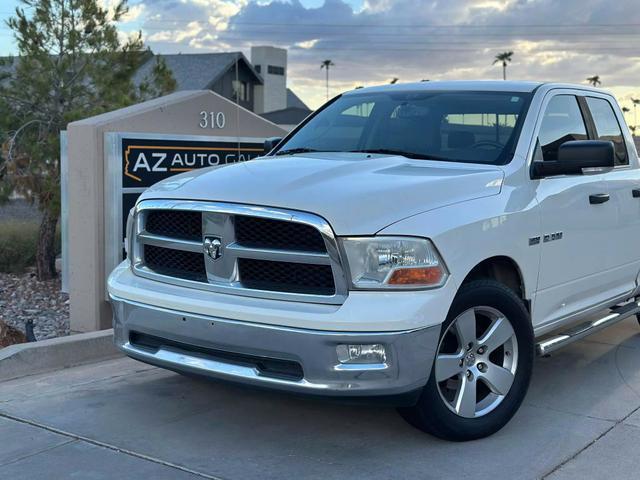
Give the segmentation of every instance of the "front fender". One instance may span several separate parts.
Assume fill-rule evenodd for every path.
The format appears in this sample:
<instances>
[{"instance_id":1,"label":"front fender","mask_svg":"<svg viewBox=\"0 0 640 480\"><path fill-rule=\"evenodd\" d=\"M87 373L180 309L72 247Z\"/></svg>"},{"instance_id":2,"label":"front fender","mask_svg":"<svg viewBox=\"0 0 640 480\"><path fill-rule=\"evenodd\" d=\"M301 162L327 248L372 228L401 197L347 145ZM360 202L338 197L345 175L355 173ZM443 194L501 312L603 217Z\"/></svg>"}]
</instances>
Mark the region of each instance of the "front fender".
<instances>
[{"instance_id":1,"label":"front fender","mask_svg":"<svg viewBox=\"0 0 640 480\"><path fill-rule=\"evenodd\" d=\"M523 278L525 298L531 299L536 288L540 251L540 245L529 245L529 239L538 235L540 228L536 202L533 200L524 204L518 204L518 199L508 192L504 192L500 195L478 199L451 205L410 217L393 224L378 232L379 235L411 235L429 238L434 242L446 264L453 279L460 285L471 270L482 261L492 257L501 256L510 258L518 265Z\"/></svg>"}]
</instances>

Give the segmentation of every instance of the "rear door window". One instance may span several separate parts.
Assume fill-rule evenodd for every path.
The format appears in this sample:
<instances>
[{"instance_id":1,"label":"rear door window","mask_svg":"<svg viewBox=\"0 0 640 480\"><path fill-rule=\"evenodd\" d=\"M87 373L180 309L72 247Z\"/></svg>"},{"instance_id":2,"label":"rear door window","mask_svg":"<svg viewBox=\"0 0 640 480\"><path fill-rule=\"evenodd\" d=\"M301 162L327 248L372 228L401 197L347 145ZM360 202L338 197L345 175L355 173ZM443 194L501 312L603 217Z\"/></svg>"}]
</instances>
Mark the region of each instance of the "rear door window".
<instances>
[{"instance_id":1,"label":"rear door window","mask_svg":"<svg viewBox=\"0 0 640 480\"><path fill-rule=\"evenodd\" d=\"M612 106L609 101L601 98L591 97L587 97L586 100L595 125L597 138L599 140L613 141L615 149L615 165L628 165L629 162L624 139L621 129Z\"/></svg>"}]
</instances>

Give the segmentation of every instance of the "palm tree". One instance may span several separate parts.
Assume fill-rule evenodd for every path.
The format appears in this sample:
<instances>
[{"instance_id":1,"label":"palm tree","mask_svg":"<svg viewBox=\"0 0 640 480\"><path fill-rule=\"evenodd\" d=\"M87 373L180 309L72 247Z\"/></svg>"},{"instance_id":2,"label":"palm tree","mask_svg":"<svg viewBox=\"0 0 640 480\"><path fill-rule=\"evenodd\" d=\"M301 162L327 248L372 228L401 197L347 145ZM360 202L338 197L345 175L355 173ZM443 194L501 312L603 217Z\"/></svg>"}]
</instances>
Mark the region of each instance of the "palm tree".
<instances>
[{"instance_id":1,"label":"palm tree","mask_svg":"<svg viewBox=\"0 0 640 480\"><path fill-rule=\"evenodd\" d=\"M634 114L634 130L636 126L637 128L637 107L640 103L640 99L637 99L631 98L632 104L633 102Z\"/></svg>"},{"instance_id":2,"label":"palm tree","mask_svg":"<svg viewBox=\"0 0 640 480\"><path fill-rule=\"evenodd\" d=\"M593 86L596 87L602 83L600 79L599 75L595 75L587 78L586 81Z\"/></svg>"},{"instance_id":3,"label":"palm tree","mask_svg":"<svg viewBox=\"0 0 640 480\"><path fill-rule=\"evenodd\" d=\"M493 64L494 65L497 63L501 63L503 67L503 80L506 80L506 74L507 64L511 62L514 52L512 51L506 51L496 55Z\"/></svg>"},{"instance_id":4,"label":"palm tree","mask_svg":"<svg viewBox=\"0 0 640 480\"><path fill-rule=\"evenodd\" d=\"M326 93L327 101L329 98L329 73L330 67L336 65L329 59L325 60L321 63L321 69L325 68L326 70Z\"/></svg>"}]
</instances>

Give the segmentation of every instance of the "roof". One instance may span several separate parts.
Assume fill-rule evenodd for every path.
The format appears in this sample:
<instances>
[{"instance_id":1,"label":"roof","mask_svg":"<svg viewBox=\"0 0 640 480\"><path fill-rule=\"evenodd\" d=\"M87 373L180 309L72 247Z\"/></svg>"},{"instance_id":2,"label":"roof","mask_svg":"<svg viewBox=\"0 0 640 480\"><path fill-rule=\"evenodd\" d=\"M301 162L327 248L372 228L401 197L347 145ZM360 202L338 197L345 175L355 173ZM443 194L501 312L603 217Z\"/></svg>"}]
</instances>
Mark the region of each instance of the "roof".
<instances>
[{"instance_id":1,"label":"roof","mask_svg":"<svg viewBox=\"0 0 640 480\"><path fill-rule=\"evenodd\" d=\"M303 121L308 115L312 113L308 108L289 107L281 110L278 110L260 114L264 118L274 123L281 125L296 125Z\"/></svg>"},{"instance_id":2,"label":"roof","mask_svg":"<svg viewBox=\"0 0 640 480\"><path fill-rule=\"evenodd\" d=\"M150 55L148 60L139 67L133 78L134 83L138 85L151 74L158 56L162 57L171 71L177 83L177 90L201 90L208 89L233 66L237 58L251 72L257 83L262 84L263 80L242 52L226 52L222 53L192 54ZM0 57L0 74L14 74L19 57Z\"/></svg>"},{"instance_id":3,"label":"roof","mask_svg":"<svg viewBox=\"0 0 640 480\"><path fill-rule=\"evenodd\" d=\"M286 102L287 108L298 108L305 109L310 111L309 107L288 87L286 90Z\"/></svg>"},{"instance_id":4,"label":"roof","mask_svg":"<svg viewBox=\"0 0 640 480\"><path fill-rule=\"evenodd\" d=\"M262 77L258 74L242 52L225 52L223 53L191 54L181 54L159 55L164 60L171 71L177 83L177 90L197 90L208 89L235 64L236 60L245 64L259 84L263 83ZM158 55L155 55L138 69L134 77L134 83L139 84L151 73Z\"/></svg>"}]
</instances>

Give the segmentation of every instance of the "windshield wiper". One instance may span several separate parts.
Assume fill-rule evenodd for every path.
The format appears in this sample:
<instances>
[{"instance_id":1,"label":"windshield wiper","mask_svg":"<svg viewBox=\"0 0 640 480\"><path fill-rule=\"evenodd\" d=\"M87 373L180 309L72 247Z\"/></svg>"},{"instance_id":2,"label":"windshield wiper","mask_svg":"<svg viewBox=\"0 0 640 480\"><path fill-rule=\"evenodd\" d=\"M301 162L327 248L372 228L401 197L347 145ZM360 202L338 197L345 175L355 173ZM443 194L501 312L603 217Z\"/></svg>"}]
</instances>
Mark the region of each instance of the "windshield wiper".
<instances>
[{"instance_id":1,"label":"windshield wiper","mask_svg":"<svg viewBox=\"0 0 640 480\"><path fill-rule=\"evenodd\" d=\"M276 156L284 155L288 155L302 153L308 153L319 152L319 150L317 150L305 147L298 147L300 148L295 148L283 150L281 150L275 153Z\"/></svg>"},{"instance_id":2,"label":"windshield wiper","mask_svg":"<svg viewBox=\"0 0 640 480\"><path fill-rule=\"evenodd\" d=\"M380 148L378 149L369 149L353 150L348 153L363 153L378 154L393 155L404 156L408 158L414 159L435 160L449 160L448 158L427 154L422 154L414 152L410 152L401 150Z\"/></svg>"}]
</instances>

